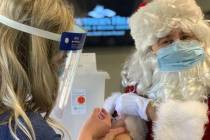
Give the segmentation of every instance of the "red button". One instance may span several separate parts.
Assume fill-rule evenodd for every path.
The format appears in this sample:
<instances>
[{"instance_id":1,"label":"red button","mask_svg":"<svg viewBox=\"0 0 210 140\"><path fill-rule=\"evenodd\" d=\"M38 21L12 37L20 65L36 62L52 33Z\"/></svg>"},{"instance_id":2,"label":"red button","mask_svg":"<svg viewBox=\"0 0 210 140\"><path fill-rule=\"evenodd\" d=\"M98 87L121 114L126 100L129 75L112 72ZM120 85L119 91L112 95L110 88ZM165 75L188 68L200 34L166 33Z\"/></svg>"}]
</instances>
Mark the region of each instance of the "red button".
<instances>
[{"instance_id":1,"label":"red button","mask_svg":"<svg viewBox=\"0 0 210 140\"><path fill-rule=\"evenodd\" d=\"M84 104L86 100L84 96L80 96L77 98L77 102L80 104Z\"/></svg>"}]
</instances>

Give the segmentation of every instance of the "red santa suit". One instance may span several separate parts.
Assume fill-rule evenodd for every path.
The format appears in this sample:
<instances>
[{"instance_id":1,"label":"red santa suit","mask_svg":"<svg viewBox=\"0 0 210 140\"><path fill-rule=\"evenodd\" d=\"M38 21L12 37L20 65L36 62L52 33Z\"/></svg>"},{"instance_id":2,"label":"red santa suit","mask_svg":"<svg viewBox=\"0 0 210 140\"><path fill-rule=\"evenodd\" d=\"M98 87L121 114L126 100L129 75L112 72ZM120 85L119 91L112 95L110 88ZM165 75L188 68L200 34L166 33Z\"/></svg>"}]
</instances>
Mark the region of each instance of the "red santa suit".
<instances>
[{"instance_id":1,"label":"red santa suit","mask_svg":"<svg viewBox=\"0 0 210 140\"><path fill-rule=\"evenodd\" d=\"M202 140L210 140L210 122L209 124L210 120L210 98L205 102L208 103L208 123L205 124L204 128L205 130ZM154 140L153 135L154 134L152 129L153 123L152 121L148 121L147 123L147 127L148 131L146 136L146 140ZM131 93L136 93L137 89L136 91L136 86L127 86L124 91L124 92L128 94ZM189 134L190 136L190 131Z\"/></svg>"}]
</instances>

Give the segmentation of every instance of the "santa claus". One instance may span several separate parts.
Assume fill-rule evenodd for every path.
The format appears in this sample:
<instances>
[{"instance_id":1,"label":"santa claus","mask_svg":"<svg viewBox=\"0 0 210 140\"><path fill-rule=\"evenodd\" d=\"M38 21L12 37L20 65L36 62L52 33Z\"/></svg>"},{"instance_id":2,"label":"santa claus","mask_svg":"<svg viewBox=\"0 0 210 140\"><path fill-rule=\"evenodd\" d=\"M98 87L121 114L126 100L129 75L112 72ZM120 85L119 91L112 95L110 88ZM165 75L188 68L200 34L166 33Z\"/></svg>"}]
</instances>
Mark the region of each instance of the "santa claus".
<instances>
[{"instance_id":1,"label":"santa claus","mask_svg":"<svg viewBox=\"0 0 210 140\"><path fill-rule=\"evenodd\" d=\"M210 29L204 18L203 14L199 6L197 5L195 0L154 0L145 6L139 9L130 19L131 34L135 41L136 52L132 55L126 63L122 72L122 82L128 94L114 94L105 101L104 108L112 114L116 111L119 118L124 118L125 124L130 136L134 140L147 140L151 139L158 140L210 140L210 129L208 123L208 106L210 91ZM150 120L152 123L152 128L147 124Z\"/></svg>"}]
</instances>

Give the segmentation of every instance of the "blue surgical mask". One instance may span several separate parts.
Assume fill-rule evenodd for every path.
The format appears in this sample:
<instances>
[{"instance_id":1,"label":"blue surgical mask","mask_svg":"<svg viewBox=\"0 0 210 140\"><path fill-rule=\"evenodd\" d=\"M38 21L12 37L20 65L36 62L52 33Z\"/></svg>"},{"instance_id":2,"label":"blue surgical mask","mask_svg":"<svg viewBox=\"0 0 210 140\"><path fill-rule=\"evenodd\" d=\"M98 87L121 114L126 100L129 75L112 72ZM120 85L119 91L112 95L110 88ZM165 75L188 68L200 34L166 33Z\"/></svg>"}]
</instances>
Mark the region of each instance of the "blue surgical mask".
<instances>
[{"instance_id":1,"label":"blue surgical mask","mask_svg":"<svg viewBox=\"0 0 210 140\"><path fill-rule=\"evenodd\" d=\"M160 71L175 72L184 70L192 68L195 65L204 61L205 53L201 43L200 42L195 40L190 40L192 41L177 41L171 44L166 47L160 49L157 53L157 58L160 70Z\"/></svg>"}]
</instances>

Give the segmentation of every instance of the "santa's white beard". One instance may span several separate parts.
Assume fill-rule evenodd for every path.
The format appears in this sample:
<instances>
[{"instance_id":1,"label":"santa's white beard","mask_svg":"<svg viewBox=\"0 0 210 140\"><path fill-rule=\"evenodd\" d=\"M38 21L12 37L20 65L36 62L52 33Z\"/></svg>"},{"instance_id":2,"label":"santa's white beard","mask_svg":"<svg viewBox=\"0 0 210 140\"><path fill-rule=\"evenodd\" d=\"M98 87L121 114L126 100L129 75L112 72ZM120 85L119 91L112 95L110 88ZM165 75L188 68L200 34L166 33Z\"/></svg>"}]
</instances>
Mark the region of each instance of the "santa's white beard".
<instances>
[{"instance_id":1,"label":"santa's white beard","mask_svg":"<svg viewBox=\"0 0 210 140\"><path fill-rule=\"evenodd\" d=\"M147 92L148 92L148 96L153 99L158 103L169 100L169 99L188 100L202 100L206 98L208 93L208 89L210 81L210 73L204 68L203 64L199 64L192 68L193 69L184 70L180 72L160 72L158 68L154 71L152 85Z\"/></svg>"},{"instance_id":2,"label":"santa's white beard","mask_svg":"<svg viewBox=\"0 0 210 140\"><path fill-rule=\"evenodd\" d=\"M147 53L145 57L139 58L139 55L137 51L126 64L122 72L127 74L122 78L128 85L133 83L137 83L137 91L139 95L147 95L155 101L160 102L165 101L169 99L188 100L188 99L193 100L202 100L209 94L207 90L210 86L210 58L206 55L205 61L189 69L184 70L179 72L161 72L157 63L157 57L151 52Z\"/></svg>"}]
</instances>

